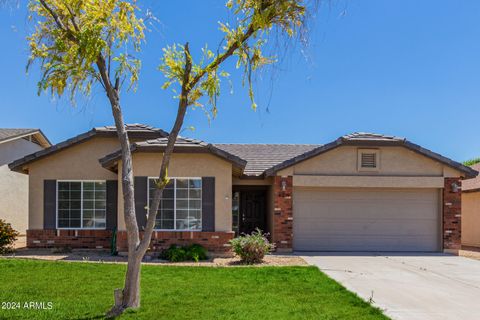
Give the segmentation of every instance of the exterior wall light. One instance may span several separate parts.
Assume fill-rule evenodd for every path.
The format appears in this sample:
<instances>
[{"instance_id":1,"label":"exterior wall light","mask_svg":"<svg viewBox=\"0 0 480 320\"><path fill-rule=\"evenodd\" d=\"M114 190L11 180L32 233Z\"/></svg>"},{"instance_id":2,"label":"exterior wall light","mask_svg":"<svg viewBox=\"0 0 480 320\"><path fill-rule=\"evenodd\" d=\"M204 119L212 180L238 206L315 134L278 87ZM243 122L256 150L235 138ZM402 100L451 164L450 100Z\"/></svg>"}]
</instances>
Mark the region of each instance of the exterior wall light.
<instances>
[{"instance_id":1,"label":"exterior wall light","mask_svg":"<svg viewBox=\"0 0 480 320\"><path fill-rule=\"evenodd\" d=\"M459 192L461 188L460 185L455 182L454 181L451 185L452 192L457 193Z\"/></svg>"},{"instance_id":2,"label":"exterior wall light","mask_svg":"<svg viewBox=\"0 0 480 320\"><path fill-rule=\"evenodd\" d=\"M283 192L287 191L286 190L287 185L287 181L286 180L282 180L281 183L281 187Z\"/></svg>"}]
</instances>

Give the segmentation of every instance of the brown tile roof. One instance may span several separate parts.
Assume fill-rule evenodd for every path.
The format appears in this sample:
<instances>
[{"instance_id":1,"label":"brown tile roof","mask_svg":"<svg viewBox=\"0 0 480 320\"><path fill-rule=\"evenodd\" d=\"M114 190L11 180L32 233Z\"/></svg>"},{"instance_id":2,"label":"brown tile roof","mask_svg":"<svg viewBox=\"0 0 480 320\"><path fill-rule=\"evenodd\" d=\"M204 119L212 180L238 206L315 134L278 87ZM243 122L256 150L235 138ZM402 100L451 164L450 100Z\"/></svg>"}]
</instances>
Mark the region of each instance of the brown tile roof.
<instances>
[{"instance_id":1,"label":"brown tile roof","mask_svg":"<svg viewBox=\"0 0 480 320\"><path fill-rule=\"evenodd\" d=\"M462 181L462 191L479 191L480 189L480 176L478 176L476 177L471 179L467 179ZM471 166L471 168L477 171L480 171L480 163L478 163L476 164Z\"/></svg>"},{"instance_id":2,"label":"brown tile roof","mask_svg":"<svg viewBox=\"0 0 480 320\"><path fill-rule=\"evenodd\" d=\"M286 144L213 144L218 148L228 152L246 160L247 164L244 171L244 175L249 176L260 176L268 169L274 166L318 147L319 145Z\"/></svg>"},{"instance_id":3,"label":"brown tile roof","mask_svg":"<svg viewBox=\"0 0 480 320\"><path fill-rule=\"evenodd\" d=\"M241 172L245 167L247 161L214 145L205 142L200 140L178 136L175 145L175 152L207 153L211 153L224 159L234 164ZM160 138L133 143L131 149L132 153L140 151L151 152L160 152L164 150L168 142L168 138L164 137ZM99 160L102 166L111 169L115 166L115 162L121 158L121 150L117 150L117 151L105 156Z\"/></svg>"}]
</instances>

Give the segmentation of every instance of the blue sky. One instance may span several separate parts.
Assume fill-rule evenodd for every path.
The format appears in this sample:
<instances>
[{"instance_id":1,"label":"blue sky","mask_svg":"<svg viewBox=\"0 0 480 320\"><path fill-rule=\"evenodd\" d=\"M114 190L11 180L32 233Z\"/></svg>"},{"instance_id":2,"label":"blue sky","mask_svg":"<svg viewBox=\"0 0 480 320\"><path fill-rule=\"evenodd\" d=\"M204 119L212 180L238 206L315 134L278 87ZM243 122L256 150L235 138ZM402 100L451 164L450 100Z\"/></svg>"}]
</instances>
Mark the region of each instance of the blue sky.
<instances>
[{"instance_id":1,"label":"blue sky","mask_svg":"<svg viewBox=\"0 0 480 320\"><path fill-rule=\"evenodd\" d=\"M480 140L478 136L480 109L480 1L414 0L352 0L347 1L331 1L329 6L321 6L310 34L310 45L302 52L300 47L291 48L288 58L275 68L273 77L268 73L257 78L256 86L259 109L255 112L250 109L246 90L241 87L238 74L233 69L234 93L224 92L219 101L219 116L209 124L200 110L188 112L185 124L197 129L182 134L211 142L278 143L326 143L344 134L359 131L382 133L406 137L412 141L456 160L464 160L480 155ZM79 101L75 109L70 106L67 99L55 101L45 93L37 97L36 83L39 74L35 69L26 76L25 67L28 54L25 37L31 29L25 8L25 1L20 0L18 9L0 8L0 32L3 44L0 66L0 127L39 127L55 143L97 126L113 123L108 104L99 87L89 99ZM164 80L157 70L162 46L189 41L194 55L206 43L215 48L219 41L218 21L225 21L228 16L222 0L163 1L143 1L142 5L151 9L160 21L148 35L141 56L143 64L138 91L122 94L126 122L140 122L167 129L171 127L176 109L176 100L172 99L173 94L160 88Z\"/></svg>"}]
</instances>

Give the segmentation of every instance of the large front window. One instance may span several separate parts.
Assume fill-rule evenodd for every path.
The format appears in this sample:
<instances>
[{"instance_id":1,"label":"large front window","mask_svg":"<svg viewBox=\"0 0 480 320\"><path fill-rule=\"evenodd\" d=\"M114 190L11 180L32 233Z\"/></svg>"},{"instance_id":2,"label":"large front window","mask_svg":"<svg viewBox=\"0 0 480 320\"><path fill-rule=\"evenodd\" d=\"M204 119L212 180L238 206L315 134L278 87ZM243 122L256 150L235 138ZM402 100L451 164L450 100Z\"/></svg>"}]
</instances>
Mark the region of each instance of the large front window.
<instances>
[{"instance_id":1,"label":"large front window","mask_svg":"<svg viewBox=\"0 0 480 320\"><path fill-rule=\"evenodd\" d=\"M57 227L71 229L105 229L106 225L106 181L57 181Z\"/></svg>"},{"instance_id":2,"label":"large front window","mask_svg":"<svg viewBox=\"0 0 480 320\"><path fill-rule=\"evenodd\" d=\"M155 229L166 230L201 230L202 226L202 182L201 178L170 178L170 182L164 189L159 209L157 215ZM150 207L154 197L156 179L149 179L149 205Z\"/></svg>"}]
</instances>

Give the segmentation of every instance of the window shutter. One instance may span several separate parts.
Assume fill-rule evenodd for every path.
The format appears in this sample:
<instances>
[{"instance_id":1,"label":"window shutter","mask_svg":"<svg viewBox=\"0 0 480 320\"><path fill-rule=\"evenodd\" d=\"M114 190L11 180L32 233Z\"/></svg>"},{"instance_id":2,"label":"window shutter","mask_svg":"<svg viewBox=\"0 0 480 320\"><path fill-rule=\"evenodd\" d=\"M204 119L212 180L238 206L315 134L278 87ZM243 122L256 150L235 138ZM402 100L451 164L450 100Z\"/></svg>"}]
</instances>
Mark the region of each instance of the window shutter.
<instances>
[{"instance_id":1,"label":"window shutter","mask_svg":"<svg viewBox=\"0 0 480 320\"><path fill-rule=\"evenodd\" d=\"M118 180L107 180L106 183L106 230L113 230L117 228L117 217L118 213L117 209L118 199Z\"/></svg>"},{"instance_id":2,"label":"window shutter","mask_svg":"<svg viewBox=\"0 0 480 320\"><path fill-rule=\"evenodd\" d=\"M212 232L215 231L215 177L203 177L202 180L202 231Z\"/></svg>"},{"instance_id":3,"label":"window shutter","mask_svg":"<svg viewBox=\"0 0 480 320\"><path fill-rule=\"evenodd\" d=\"M44 180L44 230L52 229L56 229L56 198L57 200L56 187L57 187L56 180Z\"/></svg>"},{"instance_id":4,"label":"window shutter","mask_svg":"<svg viewBox=\"0 0 480 320\"><path fill-rule=\"evenodd\" d=\"M146 208L147 204L148 181L148 177L145 177L134 177L134 187L135 205L136 217L138 225L140 231L144 230L146 223L147 218L146 217L147 212Z\"/></svg>"}]
</instances>

